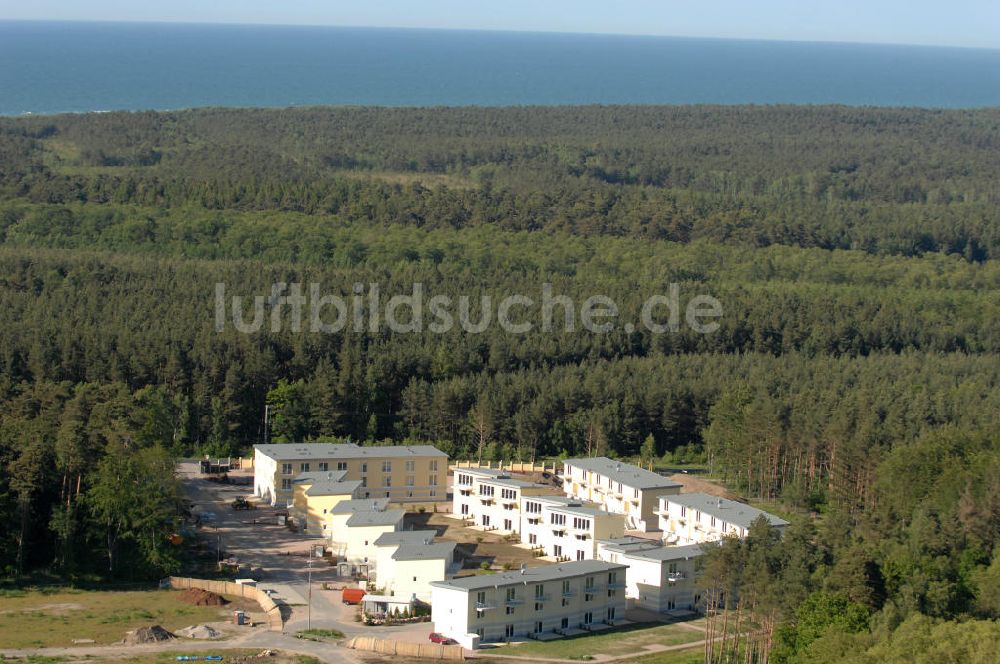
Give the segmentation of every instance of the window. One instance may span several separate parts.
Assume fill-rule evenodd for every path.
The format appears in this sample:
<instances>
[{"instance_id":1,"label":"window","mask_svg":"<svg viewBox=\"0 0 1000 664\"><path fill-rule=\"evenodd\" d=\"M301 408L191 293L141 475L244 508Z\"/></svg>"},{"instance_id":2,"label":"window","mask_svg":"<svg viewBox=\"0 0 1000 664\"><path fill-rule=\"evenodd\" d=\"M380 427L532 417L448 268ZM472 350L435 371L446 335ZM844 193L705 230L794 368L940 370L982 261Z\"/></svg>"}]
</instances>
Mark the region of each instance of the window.
<instances>
[{"instance_id":1,"label":"window","mask_svg":"<svg viewBox=\"0 0 1000 664\"><path fill-rule=\"evenodd\" d=\"M562 555L562 546L560 545L553 545L553 553L555 557L561 557Z\"/></svg>"},{"instance_id":2,"label":"window","mask_svg":"<svg viewBox=\"0 0 1000 664\"><path fill-rule=\"evenodd\" d=\"M700 511L696 511L695 514L695 520L696 522L700 522L701 520L701 513Z\"/></svg>"},{"instance_id":3,"label":"window","mask_svg":"<svg viewBox=\"0 0 1000 664\"><path fill-rule=\"evenodd\" d=\"M536 502L525 502L525 512L530 513L536 514L541 513L541 504Z\"/></svg>"},{"instance_id":4,"label":"window","mask_svg":"<svg viewBox=\"0 0 1000 664\"><path fill-rule=\"evenodd\" d=\"M543 597L544 593L544 585L540 584L536 584L534 589L535 591L535 598L539 598Z\"/></svg>"},{"instance_id":5,"label":"window","mask_svg":"<svg viewBox=\"0 0 1000 664\"><path fill-rule=\"evenodd\" d=\"M589 530L591 523L590 519L575 517L574 516L573 523L574 528L582 530Z\"/></svg>"},{"instance_id":6,"label":"window","mask_svg":"<svg viewBox=\"0 0 1000 664\"><path fill-rule=\"evenodd\" d=\"M683 518L686 516L686 506L681 506L680 509L680 517Z\"/></svg>"},{"instance_id":7,"label":"window","mask_svg":"<svg viewBox=\"0 0 1000 664\"><path fill-rule=\"evenodd\" d=\"M411 487L415 486L415 477L412 475L408 475L406 478L406 486Z\"/></svg>"},{"instance_id":8,"label":"window","mask_svg":"<svg viewBox=\"0 0 1000 664\"><path fill-rule=\"evenodd\" d=\"M514 614L515 610L515 607L511 606L507 606L505 610L506 614L510 615Z\"/></svg>"},{"instance_id":9,"label":"window","mask_svg":"<svg viewBox=\"0 0 1000 664\"><path fill-rule=\"evenodd\" d=\"M300 471L303 472L309 472L310 470L310 464L306 462L307 463L301 463L300 466Z\"/></svg>"},{"instance_id":10,"label":"window","mask_svg":"<svg viewBox=\"0 0 1000 664\"><path fill-rule=\"evenodd\" d=\"M368 470L368 464L365 462L361 464L361 472L362 474L366 474Z\"/></svg>"},{"instance_id":11,"label":"window","mask_svg":"<svg viewBox=\"0 0 1000 664\"><path fill-rule=\"evenodd\" d=\"M385 473L390 473L392 468L391 463L392 462L388 460L384 460L382 463L382 471Z\"/></svg>"},{"instance_id":12,"label":"window","mask_svg":"<svg viewBox=\"0 0 1000 664\"><path fill-rule=\"evenodd\" d=\"M530 534L529 535L529 544L537 544L537 534L532 533Z\"/></svg>"},{"instance_id":13,"label":"window","mask_svg":"<svg viewBox=\"0 0 1000 664\"><path fill-rule=\"evenodd\" d=\"M564 629L568 628L568 618L564 616L561 620L561 628Z\"/></svg>"},{"instance_id":14,"label":"window","mask_svg":"<svg viewBox=\"0 0 1000 664\"><path fill-rule=\"evenodd\" d=\"M576 559L577 561L581 561L585 560L585 552L581 550L578 550L576 554Z\"/></svg>"},{"instance_id":15,"label":"window","mask_svg":"<svg viewBox=\"0 0 1000 664\"><path fill-rule=\"evenodd\" d=\"M485 526L489 526L490 524L490 516L488 515L483 515L482 518L482 525Z\"/></svg>"},{"instance_id":16,"label":"window","mask_svg":"<svg viewBox=\"0 0 1000 664\"><path fill-rule=\"evenodd\" d=\"M509 638L514 636L514 625L512 624L508 624L505 629L505 636Z\"/></svg>"},{"instance_id":17,"label":"window","mask_svg":"<svg viewBox=\"0 0 1000 664\"><path fill-rule=\"evenodd\" d=\"M710 527L715 528L716 524L716 518L715 516L711 516L710 519Z\"/></svg>"},{"instance_id":18,"label":"window","mask_svg":"<svg viewBox=\"0 0 1000 664\"><path fill-rule=\"evenodd\" d=\"M463 515L468 515L469 513L469 505L465 504L461 505L460 513Z\"/></svg>"},{"instance_id":19,"label":"window","mask_svg":"<svg viewBox=\"0 0 1000 664\"><path fill-rule=\"evenodd\" d=\"M324 472L328 471L329 470L329 466L328 462L320 462L318 465L319 471Z\"/></svg>"},{"instance_id":20,"label":"window","mask_svg":"<svg viewBox=\"0 0 1000 664\"><path fill-rule=\"evenodd\" d=\"M458 474L458 484L463 485L472 485L472 476L464 474Z\"/></svg>"},{"instance_id":21,"label":"window","mask_svg":"<svg viewBox=\"0 0 1000 664\"><path fill-rule=\"evenodd\" d=\"M345 461L341 461L337 462L337 470L340 471L344 471L348 470L348 463Z\"/></svg>"},{"instance_id":22,"label":"window","mask_svg":"<svg viewBox=\"0 0 1000 664\"><path fill-rule=\"evenodd\" d=\"M282 490L286 491L291 490L291 480L286 478L285 478L281 480L282 484L281 485Z\"/></svg>"},{"instance_id":23,"label":"window","mask_svg":"<svg viewBox=\"0 0 1000 664\"><path fill-rule=\"evenodd\" d=\"M590 611L584 613L583 623L586 625L593 623L593 613Z\"/></svg>"},{"instance_id":24,"label":"window","mask_svg":"<svg viewBox=\"0 0 1000 664\"><path fill-rule=\"evenodd\" d=\"M608 577L608 583L611 584L615 584L617 581L617 572L611 571L613 572L609 572Z\"/></svg>"},{"instance_id":25,"label":"window","mask_svg":"<svg viewBox=\"0 0 1000 664\"><path fill-rule=\"evenodd\" d=\"M415 468L415 461L413 460L406 460L405 463L405 468L406 472L414 472Z\"/></svg>"},{"instance_id":26,"label":"window","mask_svg":"<svg viewBox=\"0 0 1000 664\"><path fill-rule=\"evenodd\" d=\"M291 474L292 472L292 464L290 463L283 463L282 466L282 474Z\"/></svg>"},{"instance_id":27,"label":"window","mask_svg":"<svg viewBox=\"0 0 1000 664\"><path fill-rule=\"evenodd\" d=\"M384 477L383 486L387 487L391 487L392 485L391 480L391 476L389 475L385 475Z\"/></svg>"},{"instance_id":28,"label":"window","mask_svg":"<svg viewBox=\"0 0 1000 664\"><path fill-rule=\"evenodd\" d=\"M504 519L504 530L510 531L513 530L512 525L512 520L510 519Z\"/></svg>"},{"instance_id":29,"label":"window","mask_svg":"<svg viewBox=\"0 0 1000 664\"><path fill-rule=\"evenodd\" d=\"M612 620L615 618L616 612L616 607L608 607L607 609L606 616L608 620ZM669 608L673 608L672 606Z\"/></svg>"},{"instance_id":30,"label":"window","mask_svg":"<svg viewBox=\"0 0 1000 664\"><path fill-rule=\"evenodd\" d=\"M505 488L501 490L501 495L502 499L509 500L515 500L517 495L516 490Z\"/></svg>"},{"instance_id":31,"label":"window","mask_svg":"<svg viewBox=\"0 0 1000 664\"><path fill-rule=\"evenodd\" d=\"M477 604L481 605L485 605L486 601L486 595L485 591L479 591L477 594Z\"/></svg>"},{"instance_id":32,"label":"window","mask_svg":"<svg viewBox=\"0 0 1000 664\"><path fill-rule=\"evenodd\" d=\"M436 497L436 489L432 489L434 488L430 489L429 494L430 497Z\"/></svg>"},{"instance_id":33,"label":"window","mask_svg":"<svg viewBox=\"0 0 1000 664\"><path fill-rule=\"evenodd\" d=\"M429 486L437 486L438 484L438 476L436 475L430 475L429 478Z\"/></svg>"},{"instance_id":34,"label":"window","mask_svg":"<svg viewBox=\"0 0 1000 664\"><path fill-rule=\"evenodd\" d=\"M438 460L434 459L436 460L431 460L429 463L429 470L432 471L437 471L438 469Z\"/></svg>"},{"instance_id":35,"label":"window","mask_svg":"<svg viewBox=\"0 0 1000 664\"><path fill-rule=\"evenodd\" d=\"M566 521L566 517L564 514L552 513L550 516L550 520L553 525L565 525Z\"/></svg>"},{"instance_id":36,"label":"window","mask_svg":"<svg viewBox=\"0 0 1000 664\"><path fill-rule=\"evenodd\" d=\"M536 621L535 624L535 633L541 633L543 630L543 625L542 621Z\"/></svg>"},{"instance_id":37,"label":"window","mask_svg":"<svg viewBox=\"0 0 1000 664\"><path fill-rule=\"evenodd\" d=\"M480 488L480 496L487 496L492 497L494 494L494 487L490 485L482 485Z\"/></svg>"},{"instance_id":38,"label":"window","mask_svg":"<svg viewBox=\"0 0 1000 664\"><path fill-rule=\"evenodd\" d=\"M367 487L368 485L367 481L367 477L362 477L361 481L362 483L362 487Z\"/></svg>"}]
</instances>

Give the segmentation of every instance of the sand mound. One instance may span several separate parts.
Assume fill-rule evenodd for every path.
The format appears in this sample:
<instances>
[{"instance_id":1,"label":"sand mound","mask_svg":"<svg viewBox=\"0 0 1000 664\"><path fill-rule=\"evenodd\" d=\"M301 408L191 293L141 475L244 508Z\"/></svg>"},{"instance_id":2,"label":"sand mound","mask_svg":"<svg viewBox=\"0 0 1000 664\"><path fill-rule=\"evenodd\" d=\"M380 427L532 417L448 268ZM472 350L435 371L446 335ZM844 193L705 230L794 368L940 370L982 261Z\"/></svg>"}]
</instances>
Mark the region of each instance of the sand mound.
<instances>
[{"instance_id":1,"label":"sand mound","mask_svg":"<svg viewBox=\"0 0 1000 664\"><path fill-rule=\"evenodd\" d=\"M179 599L183 602L197 606L223 606L229 602L221 596L212 592L200 589L191 588L180 592Z\"/></svg>"},{"instance_id":2,"label":"sand mound","mask_svg":"<svg viewBox=\"0 0 1000 664\"><path fill-rule=\"evenodd\" d=\"M126 633L124 642L128 644L141 644L165 641L176 638L174 635L158 625L154 625L149 627L143 627Z\"/></svg>"},{"instance_id":3,"label":"sand mound","mask_svg":"<svg viewBox=\"0 0 1000 664\"><path fill-rule=\"evenodd\" d=\"M222 633L215 629L207 625L201 624L203 625L193 625L177 631L178 635L193 639L213 639L222 636Z\"/></svg>"}]
</instances>

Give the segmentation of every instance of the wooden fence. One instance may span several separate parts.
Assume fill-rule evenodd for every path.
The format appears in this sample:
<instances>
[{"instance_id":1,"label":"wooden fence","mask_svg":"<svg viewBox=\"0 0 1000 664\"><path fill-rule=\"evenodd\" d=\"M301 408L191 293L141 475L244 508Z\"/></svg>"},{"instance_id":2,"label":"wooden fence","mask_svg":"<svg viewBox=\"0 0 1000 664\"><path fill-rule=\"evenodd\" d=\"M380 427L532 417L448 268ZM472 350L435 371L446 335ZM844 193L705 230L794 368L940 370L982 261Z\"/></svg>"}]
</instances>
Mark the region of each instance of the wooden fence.
<instances>
[{"instance_id":1,"label":"wooden fence","mask_svg":"<svg viewBox=\"0 0 1000 664\"><path fill-rule=\"evenodd\" d=\"M349 648L374 652L385 655L428 659L451 660L465 660L464 648L458 645L446 645L430 643L418 643L398 641L367 636L355 636L345 644Z\"/></svg>"},{"instance_id":2,"label":"wooden fence","mask_svg":"<svg viewBox=\"0 0 1000 664\"><path fill-rule=\"evenodd\" d=\"M180 577L169 577L168 581L170 589L181 590L192 588L201 589L221 595L235 596L253 600L260 606L266 617L269 629L273 631L282 631L283 623L280 608L271 597L261 590L253 586L224 581L219 581Z\"/></svg>"}]
</instances>

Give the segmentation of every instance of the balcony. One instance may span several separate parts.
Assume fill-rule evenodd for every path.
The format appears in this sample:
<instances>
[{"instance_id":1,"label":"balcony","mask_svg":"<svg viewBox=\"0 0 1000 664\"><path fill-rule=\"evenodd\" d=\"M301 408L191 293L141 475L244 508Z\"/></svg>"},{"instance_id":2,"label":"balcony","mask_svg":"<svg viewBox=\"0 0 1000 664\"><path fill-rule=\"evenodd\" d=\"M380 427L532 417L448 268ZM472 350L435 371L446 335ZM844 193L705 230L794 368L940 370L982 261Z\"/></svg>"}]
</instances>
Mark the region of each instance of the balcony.
<instances>
[{"instance_id":1,"label":"balcony","mask_svg":"<svg viewBox=\"0 0 1000 664\"><path fill-rule=\"evenodd\" d=\"M670 583L675 583L685 579L684 573L680 572L670 572L667 576L667 581Z\"/></svg>"},{"instance_id":2,"label":"balcony","mask_svg":"<svg viewBox=\"0 0 1000 664\"><path fill-rule=\"evenodd\" d=\"M459 489L460 494L463 496L469 496L472 494L472 490L464 487Z\"/></svg>"},{"instance_id":3,"label":"balcony","mask_svg":"<svg viewBox=\"0 0 1000 664\"><path fill-rule=\"evenodd\" d=\"M607 586L608 590L618 590L623 589L627 586L624 582L617 581L613 582L609 582Z\"/></svg>"},{"instance_id":4,"label":"balcony","mask_svg":"<svg viewBox=\"0 0 1000 664\"><path fill-rule=\"evenodd\" d=\"M570 589L571 590L566 590L562 592L561 596L564 598L569 598L574 597L576 593L574 590Z\"/></svg>"},{"instance_id":5,"label":"balcony","mask_svg":"<svg viewBox=\"0 0 1000 664\"><path fill-rule=\"evenodd\" d=\"M495 500L491 497L480 497L481 504L486 505L491 505L495 503Z\"/></svg>"},{"instance_id":6,"label":"balcony","mask_svg":"<svg viewBox=\"0 0 1000 664\"><path fill-rule=\"evenodd\" d=\"M565 528L554 528L552 531L554 536L557 537L565 537L566 533L567 532Z\"/></svg>"},{"instance_id":7,"label":"balcony","mask_svg":"<svg viewBox=\"0 0 1000 664\"><path fill-rule=\"evenodd\" d=\"M520 605L524 603L524 600L519 598L509 598L505 600L505 607L515 607Z\"/></svg>"},{"instance_id":8,"label":"balcony","mask_svg":"<svg viewBox=\"0 0 1000 664\"><path fill-rule=\"evenodd\" d=\"M584 588L584 594L595 594L605 589L604 586L598 585L590 586Z\"/></svg>"},{"instance_id":9,"label":"balcony","mask_svg":"<svg viewBox=\"0 0 1000 664\"><path fill-rule=\"evenodd\" d=\"M533 600L538 603L543 603L547 602L551 600L551 596L547 594L541 595L535 595Z\"/></svg>"},{"instance_id":10,"label":"balcony","mask_svg":"<svg viewBox=\"0 0 1000 664\"><path fill-rule=\"evenodd\" d=\"M481 612L495 609L496 607L494 605L487 603L483 603L477 602L475 607L477 612Z\"/></svg>"}]
</instances>

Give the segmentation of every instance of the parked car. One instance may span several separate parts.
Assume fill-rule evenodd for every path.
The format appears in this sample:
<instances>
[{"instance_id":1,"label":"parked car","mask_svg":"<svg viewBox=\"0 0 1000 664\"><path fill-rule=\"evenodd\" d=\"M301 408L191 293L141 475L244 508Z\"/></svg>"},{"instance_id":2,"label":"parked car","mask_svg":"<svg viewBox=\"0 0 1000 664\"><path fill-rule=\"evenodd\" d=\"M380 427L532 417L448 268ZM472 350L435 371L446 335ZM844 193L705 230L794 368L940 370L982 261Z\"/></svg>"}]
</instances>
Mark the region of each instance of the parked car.
<instances>
[{"instance_id":1,"label":"parked car","mask_svg":"<svg viewBox=\"0 0 1000 664\"><path fill-rule=\"evenodd\" d=\"M256 506L245 498L243 496L235 498L231 505L233 510L252 510L256 509Z\"/></svg>"},{"instance_id":2,"label":"parked car","mask_svg":"<svg viewBox=\"0 0 1000 664\"><path fill-rule=\"evenodd\" d=\"M433 643L444 645L452 645L456 643L456 641L441 634L436 632L432 632L429 636L429 640Z\"/></svg>"},{"instance_id":3,"label":"parked car","mask_svg":"<svg viewBox=\"0 0 1000 664\"><path fill-rule=\"evenodd\" d=\"M342 591L342 600L344 604L348 604L355 605L360 603L366 593L365 590L358 588L347 588Z\"/></svg>"}]
</instances>

